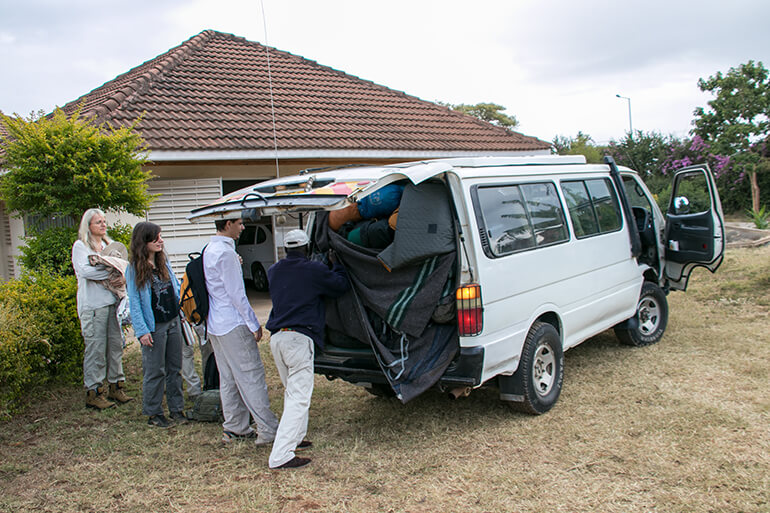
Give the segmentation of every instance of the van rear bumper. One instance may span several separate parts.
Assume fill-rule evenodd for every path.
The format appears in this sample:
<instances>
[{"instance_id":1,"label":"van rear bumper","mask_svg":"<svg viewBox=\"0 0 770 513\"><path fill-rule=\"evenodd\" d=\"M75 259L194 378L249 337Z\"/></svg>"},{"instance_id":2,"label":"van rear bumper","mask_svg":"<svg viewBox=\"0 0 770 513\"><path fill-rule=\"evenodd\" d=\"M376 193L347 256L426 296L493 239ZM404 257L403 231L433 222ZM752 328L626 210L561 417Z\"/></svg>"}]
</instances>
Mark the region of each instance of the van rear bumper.
<instances>
[{"instance_id":1,"label":"van rear bumper","mask_svg":"<svg viewBox=\"0 0 770 513\"><path fill-rule=\"evenodd\" d=\"M351 383L360 385L375 384L386 384L387 381L371 349L367 348L345 348L328 345L321 352L317 347L314 362L314 372L330 379L339 378ZM438 382L439 386L445 388L461 386L475 387L480 385L484 359L484 347L461 347L458 355L449 366Z\"/></svg>"}]
</instances>

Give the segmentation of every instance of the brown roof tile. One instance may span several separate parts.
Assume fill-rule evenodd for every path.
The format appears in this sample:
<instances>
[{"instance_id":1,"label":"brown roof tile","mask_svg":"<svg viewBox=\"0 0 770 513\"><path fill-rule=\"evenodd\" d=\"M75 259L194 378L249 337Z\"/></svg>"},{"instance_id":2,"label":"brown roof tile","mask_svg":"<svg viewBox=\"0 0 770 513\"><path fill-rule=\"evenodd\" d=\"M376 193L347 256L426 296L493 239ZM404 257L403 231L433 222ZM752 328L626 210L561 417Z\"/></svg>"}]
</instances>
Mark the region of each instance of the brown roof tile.
<instances>
[{"instance_id":1,"label":"brown roof tile","mask_svg":"<svg viewBox=\"0 0 770 513\"><path fill-rule=\"evenodd\" d=\"M278 145L281 150L344 150L348 149L430 151L520 151L549 149L549 143L495 126L474 118L319 64L313 61L229 34L207 30L152 60L148 61L68 104L63 108L68 114L83 104L83 114L117 125L132 123L142 114L138 127L152 150L273 150L273 128L266 52L269 52Z\"/></svg>"}]
</instances>

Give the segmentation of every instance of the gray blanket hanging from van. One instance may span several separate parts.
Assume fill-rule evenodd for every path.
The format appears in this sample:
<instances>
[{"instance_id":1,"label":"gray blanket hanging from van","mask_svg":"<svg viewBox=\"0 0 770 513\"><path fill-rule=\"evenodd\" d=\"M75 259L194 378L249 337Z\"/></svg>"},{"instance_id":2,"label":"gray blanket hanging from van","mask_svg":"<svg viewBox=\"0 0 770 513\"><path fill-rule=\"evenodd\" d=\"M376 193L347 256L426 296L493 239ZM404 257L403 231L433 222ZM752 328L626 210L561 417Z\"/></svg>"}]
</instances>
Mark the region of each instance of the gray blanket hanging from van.
<instances>
[{"instance_id":1,"label":"gray blanket hanging from van","mask_svg":"<svg viewBox=\"0 0 770 513\"><path fill-rule=\"evenodd\" d=\"M453 301L454 283L450 279L456 260L454 245L448 253L445 240L435 246L440 249L429 250L431 234L415 239L423 248L415 249L414 254L421 253L421 257L409 264L402 264L389 272L378 259L378 252L352 243L328 228L326 212L317 216L314 238L320 251L333 248L349 272L352 289L339 299L327 302L327 323L330 328L361 341L368 341L373 348L383 372L400 400L405 403L434 385L443 374L458 350L458 338L455 319L451 319L448 324L438 324L431 319L441 300ZM398 230L408 225L412 216L421 217L417 222L426 226L425 219L433 219L443 227L449 226L453 230L454 219L449 208L442 208L427 200L425 195L419 195L425 203L421 213L407 208L407 215L403 216L404 200L399 211ZM449 204L445 189L438 195L434 194L432 200ZM442 212L445 217L441 219L435 215Z\"/></svg>"}]
</instances>

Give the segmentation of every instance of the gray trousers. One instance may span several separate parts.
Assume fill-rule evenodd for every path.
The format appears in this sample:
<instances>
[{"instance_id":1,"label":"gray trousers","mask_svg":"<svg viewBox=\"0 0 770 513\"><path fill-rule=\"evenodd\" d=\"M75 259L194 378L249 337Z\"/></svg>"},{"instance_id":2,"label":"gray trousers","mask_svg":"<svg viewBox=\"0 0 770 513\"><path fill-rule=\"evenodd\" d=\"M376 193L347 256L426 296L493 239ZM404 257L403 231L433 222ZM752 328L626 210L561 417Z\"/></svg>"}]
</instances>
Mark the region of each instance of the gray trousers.
<instances>
[{"instance_id":1,"label":"gray trousers","mask_svg":"<svg viewBox=\"0 0 770 513\"><path fill-rule=\"evenodd\" d=\"M187 392L189 397L200 395L202 391L200 378L195 369L194 352L194 345L188 345L183 342L182 351L182 366L181 370L182 376L187 385Z\"/></svg>"},{"instance_id":2,"label":"gray trousers","mask_svg":"<svg viewBox=\"0 0 770 513\"><path fill-rule=\"evenodd\" d=\"M256 340L246 325L240 325L224 335L218 336L209 333L209 338L213 348L220 377L220 394L224 418L223 429L238 434L245 434L251 431L250 416L255 420L260 438L273 441L278 425L278 420L270 408L264 368Z\"/></svg>"},{"instance_id":3,"label":"gray trousers","mask_svg":"<svg viewBox=\"0 0 770 513\"><path fill-rule=\"evenodd\" d=\"M183 379L187 384L187 392L189 397L194 397L200 395L202 391L200 378L195 370L194 353L194 346L199 345L198 338L193 329L185 320L180 318L180 327L183 335L182 356L182 367L181 371Z\"/></svg>"},{"instance_id":4,"label":"gray trousers","mask_svg":"<svg viewBox=\"0 0 770 513\"><path fill-rule=\"evenodd\" d=\"M84 359L83 363L84 383L86 390L93 390L102 385L105 377L110 384L125 380L122 364L123 346L123 340L121 330L117 320L116 305L112 305L101 308L83 311L80 316L81 330L84 340Z\"/></svg>"},{"instance_id":5,"label":"gray trousers","mask_svg":"<svg viewBox=\"0 0 770 513\"><path fill-rule=\"evenodd\" d=\"M152 347L142 345L143 391L143 403L142 414L149 416L163 414L162 402L165 388L166 402L170 412L182 412L184 408L181 371L183 342L178 317L168 322L156 324L156 329L152 333L153 343Z\"/></svg>"}]
</instances>

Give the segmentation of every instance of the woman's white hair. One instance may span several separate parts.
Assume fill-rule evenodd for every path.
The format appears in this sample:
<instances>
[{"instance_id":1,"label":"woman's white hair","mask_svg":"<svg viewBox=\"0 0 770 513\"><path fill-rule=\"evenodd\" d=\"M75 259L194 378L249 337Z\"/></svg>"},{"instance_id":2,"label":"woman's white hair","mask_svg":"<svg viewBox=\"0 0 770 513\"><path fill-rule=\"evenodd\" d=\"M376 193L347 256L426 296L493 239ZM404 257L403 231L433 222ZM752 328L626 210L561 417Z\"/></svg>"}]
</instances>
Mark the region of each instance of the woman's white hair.
<instances>
[{"instance_id":1,"label":"woman's white hair","mask_svg":"<svg viewBox=\"0 0 770 513\"><path fill-rule=\"evenodd\" d=\"M105 218L105 214L101 209L95 208L90 208L83 214L78 232L78 239L82 241L88 247L96 251L100 251L102 248L97 248L92 238L90 228L90 222L95 215L99 215ZM113 241L105 234L104 238L104 242L108 244Z\"/></svg>"}]
</instances>

